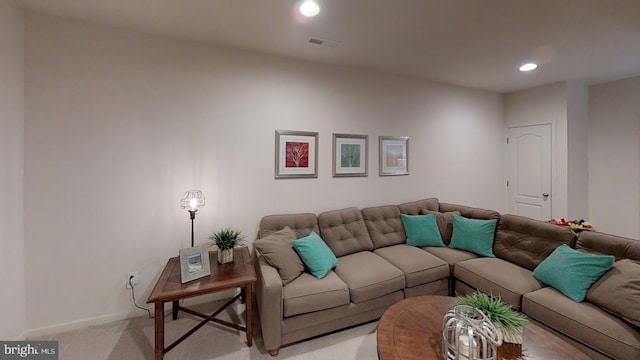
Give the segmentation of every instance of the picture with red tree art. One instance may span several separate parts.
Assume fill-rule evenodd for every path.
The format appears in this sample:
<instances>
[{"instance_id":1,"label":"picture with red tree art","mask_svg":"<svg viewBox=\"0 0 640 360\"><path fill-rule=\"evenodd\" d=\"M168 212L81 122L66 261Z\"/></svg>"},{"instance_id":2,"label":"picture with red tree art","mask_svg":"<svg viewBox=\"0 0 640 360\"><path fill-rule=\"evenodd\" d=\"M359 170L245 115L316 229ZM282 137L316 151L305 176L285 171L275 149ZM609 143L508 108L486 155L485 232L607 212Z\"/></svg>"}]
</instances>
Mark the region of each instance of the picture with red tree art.
<instances>
[{"instance_id":1,"label":"picture with red tree art","mask_svg":"<svg viewBox=\"0 0 640 360\"><path fill-rule=\"evenodd\" d=\"M286 152L286 168L305 168L309 166L309 143L305 142L286 142L285 146Z\"/></svg>"}]
</instances>

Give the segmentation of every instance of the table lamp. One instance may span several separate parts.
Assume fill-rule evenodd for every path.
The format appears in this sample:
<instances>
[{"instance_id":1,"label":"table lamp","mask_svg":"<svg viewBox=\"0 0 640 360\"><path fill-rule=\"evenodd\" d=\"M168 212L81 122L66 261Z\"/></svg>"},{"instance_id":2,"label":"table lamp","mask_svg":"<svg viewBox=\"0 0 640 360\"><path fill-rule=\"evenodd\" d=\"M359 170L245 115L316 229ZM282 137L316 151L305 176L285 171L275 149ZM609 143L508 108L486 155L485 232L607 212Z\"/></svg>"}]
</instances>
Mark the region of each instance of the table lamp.
<instances>
[{"instance_id":1,"label":"table lamp","mask_svg":"<svg viewBox=\"0 0 640 360\"><path fill-rule=\"evenodd\" d=\"M194 221L197 211L205 205L205 198L200 190L189 190L183 196L180 203L181 207L189 212L191 221L191 247L195 246L194 245Z\"/></svg>"}]
</instances>

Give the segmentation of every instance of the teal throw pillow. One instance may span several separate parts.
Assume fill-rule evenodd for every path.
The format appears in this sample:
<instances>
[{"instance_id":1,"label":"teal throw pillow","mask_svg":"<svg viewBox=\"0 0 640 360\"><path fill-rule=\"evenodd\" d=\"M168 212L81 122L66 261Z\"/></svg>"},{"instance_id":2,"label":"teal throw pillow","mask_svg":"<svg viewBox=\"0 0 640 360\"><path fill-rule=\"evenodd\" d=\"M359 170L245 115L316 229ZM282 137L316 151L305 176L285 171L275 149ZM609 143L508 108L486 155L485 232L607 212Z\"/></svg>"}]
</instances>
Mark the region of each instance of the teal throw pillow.
<instances>
[{"instance_id":1,"label":"teal throw pillow","mask_svg":"<svg viewBox=\"0 0 640 360\"><path fill-rule=\"evenodd\" d=\"M459 215L453 214L453 228L452 239L448 247L472 252L485 257L495 257L492 250L497 219L484 220L478 219L470 219Z\"/></svg>"},{"instance_id":2,"label":"teal throw pillow","mask_svg":"<svg viewBox=\"0 0 640 360\"><path fill-rule=\"evenodd\" d=\"M613 266L615 258L609 255L599 255L586 253L570 248L568 245L564 244L555 249L552 253L535 268L532 275L538 280L556 289L575 301L579 302L583 301L589 288Z\"/></svg>"},{"instance_id":3,"label":"teal throw pillow","mask_svg":"<svg viewBox=\"0 0 640 360\"><path fill-rule=\"evenodd\" d=\"M330 249L317 233L312 232L307 236L293 241L293 247L312 274L319 279L323 278L331 269L338 265L338 260Z\"/></svg>"},{"instance_id":4,"label":"teal throw pillow","mask_svg":"<svg viewBox=\"0 0 640 360\"><path fill-rule=\"evenodd\" d=\"M422 247L422 246L445 247L436 221L436 214L422 215L411 215L401 214L401 220L403 224L407 238L406 241L407 245Z\"/></svg>"}]
</instances>

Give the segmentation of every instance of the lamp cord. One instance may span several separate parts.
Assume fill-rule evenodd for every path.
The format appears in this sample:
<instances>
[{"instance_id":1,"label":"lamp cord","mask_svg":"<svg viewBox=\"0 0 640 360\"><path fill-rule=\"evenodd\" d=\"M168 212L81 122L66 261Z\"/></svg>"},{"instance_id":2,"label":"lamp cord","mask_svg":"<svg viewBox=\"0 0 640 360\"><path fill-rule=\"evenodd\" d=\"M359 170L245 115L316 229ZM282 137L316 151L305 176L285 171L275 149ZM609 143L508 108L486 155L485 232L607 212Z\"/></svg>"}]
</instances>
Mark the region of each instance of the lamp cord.
<instances>
[{"instance_id":1,"label":"lamp cord","mask_svg":"<svg viewBox=\"0 0 640 360\"><path fill-rule=\"evenodd\" d=\"M146 308L139 306L136 301L135 294L135 289L132 283L133 276L129 276L129 280L131 299L135 307L139 309L144 310L148 313L148 317L152 319L154 318L150 310ZM166 317L172 314L172 310L162 316ZM183 299L182 301L181 299L180 304L181 306Z\"/></svg>"}]
</instances>

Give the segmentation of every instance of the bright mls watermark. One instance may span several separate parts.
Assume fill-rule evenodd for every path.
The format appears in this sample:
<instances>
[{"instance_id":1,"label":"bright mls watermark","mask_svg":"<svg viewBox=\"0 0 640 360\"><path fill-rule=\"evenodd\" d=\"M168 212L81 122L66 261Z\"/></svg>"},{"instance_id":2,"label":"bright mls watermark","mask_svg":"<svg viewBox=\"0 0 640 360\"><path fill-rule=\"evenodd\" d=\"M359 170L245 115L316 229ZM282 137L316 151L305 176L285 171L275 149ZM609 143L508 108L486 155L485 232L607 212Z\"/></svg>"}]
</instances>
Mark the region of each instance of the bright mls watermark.
<instances>
[{"instance_id":1,"label":"bright mls watermark","mask_svg":"<svg viewBox=\"0 0 640 360\"><path fill-rule=\"evenodd\" d=\"M31 360L59 360L58 341L0 341L0 360L20 360L24 359Z\"/></svg>"}]
</instances>

